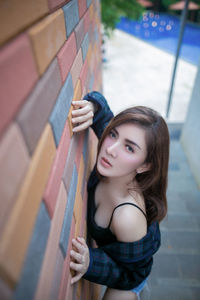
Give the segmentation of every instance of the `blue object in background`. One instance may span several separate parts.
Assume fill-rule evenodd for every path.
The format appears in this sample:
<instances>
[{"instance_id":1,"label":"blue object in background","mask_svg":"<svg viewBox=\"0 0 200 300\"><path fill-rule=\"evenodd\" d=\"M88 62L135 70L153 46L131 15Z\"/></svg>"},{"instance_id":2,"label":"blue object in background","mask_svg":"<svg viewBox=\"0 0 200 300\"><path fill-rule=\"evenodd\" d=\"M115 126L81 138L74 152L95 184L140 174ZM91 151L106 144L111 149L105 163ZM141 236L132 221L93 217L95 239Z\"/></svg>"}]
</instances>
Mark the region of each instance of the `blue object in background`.
<instances>
[{"instance_id":1,"label":"blue object in background","mask_svg":"<svg viewBox=\"0 0 200 300\"><path fill-rule=\"evenodd\" d=\"M121 17L120 21L117 25L116 28L120 29L157 47L170 53L175 55L176 53L177 46L180 27L180 19L176 16L158 13L150 12L145 12L139 21L131 20L125 17ZM184 59L186 61L195 65L198 65L200 58L200 26L190 23L186 23L184 33L180 54L180 58Z\"/></svg>"}]
</instances>

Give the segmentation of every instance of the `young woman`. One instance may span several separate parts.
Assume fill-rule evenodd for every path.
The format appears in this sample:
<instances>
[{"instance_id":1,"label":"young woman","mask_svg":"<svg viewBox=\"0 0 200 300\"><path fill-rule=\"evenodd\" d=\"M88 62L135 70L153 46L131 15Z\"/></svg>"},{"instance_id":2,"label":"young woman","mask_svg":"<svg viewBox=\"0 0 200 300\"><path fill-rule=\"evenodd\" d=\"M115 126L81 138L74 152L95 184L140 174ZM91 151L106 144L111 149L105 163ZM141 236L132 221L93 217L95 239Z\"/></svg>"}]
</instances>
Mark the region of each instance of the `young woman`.
<instances>
[{"instance_id":1,"label":"young woman","mask_svg":"<svg viewBox=\"0 0 200 300\"><path fill-rule=\"evenodd\" d=\"M83 238L77 238L72 241L75 250L71 250L71 257L70 268L77 272L72 279L72 284L82 277L93 282L108 286L102 300L131 300L136 299L145 284L150 273L153 261L152 255L159 249L160 239L159 222L165 217L167 210L166 194L169 152L169 137L167 125L161 116L153 110L142 106L134 107L125 110L114 117L104 97L99 92L91 92L85 96L83 101L75 101L73 105L80 107L72 111L72 121L75 126L73 130L77 132L86 129L90 124L99 139L96 165L89 179L88 186L88 205L87 224L90 235L96 242L98 248L89 248Z\"/></svg>"}]
</instances>

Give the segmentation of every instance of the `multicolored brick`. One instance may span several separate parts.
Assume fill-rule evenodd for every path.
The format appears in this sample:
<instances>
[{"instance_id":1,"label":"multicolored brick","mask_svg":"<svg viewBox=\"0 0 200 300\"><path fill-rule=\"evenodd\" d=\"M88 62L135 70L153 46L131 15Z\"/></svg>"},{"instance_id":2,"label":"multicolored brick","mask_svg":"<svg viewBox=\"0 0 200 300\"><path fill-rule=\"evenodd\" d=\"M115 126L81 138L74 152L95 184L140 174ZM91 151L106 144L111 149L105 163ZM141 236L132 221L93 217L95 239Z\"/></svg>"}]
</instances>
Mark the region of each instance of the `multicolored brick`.
<instances>
[{"instance_id":1,"label":"multicolored brick","mask_svg":"<svg viewBox=\"0 0 200 300\"><path fill-rule=\"evenodd\" d=\"M94 163L96 142L89 130L79 133L72 133L71 112L73 108L71 104L72 100L81 100L89 90L94 88L101 89L101 64L100 11L99 0L29 0L7 0L0 3L0 22L2 29L0 41L3 45L0 51L0 95L2 100L0 106L0 240L0 298L7 299L13 298L18 299L75 300L98 298L95 285L84 280L71 286L71 279L74 273L69 268L72 239L77 236L82 236L86 238L87 184L88 177Z\"/></svg>"}]
</instances>

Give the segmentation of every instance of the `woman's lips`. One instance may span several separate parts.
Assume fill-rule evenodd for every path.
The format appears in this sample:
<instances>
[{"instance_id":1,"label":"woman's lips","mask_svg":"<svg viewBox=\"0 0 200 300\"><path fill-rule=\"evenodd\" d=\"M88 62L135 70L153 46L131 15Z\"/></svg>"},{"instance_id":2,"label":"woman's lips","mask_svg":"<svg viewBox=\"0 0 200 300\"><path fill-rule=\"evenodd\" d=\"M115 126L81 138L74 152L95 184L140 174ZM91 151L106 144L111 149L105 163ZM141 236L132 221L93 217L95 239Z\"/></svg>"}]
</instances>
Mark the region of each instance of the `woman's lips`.
<instances>
[{"instance_id":1,"label":"woman's lips","mask_svg":"<svg viewBox=\"0 0 200 300\"><path fill-rule=\"evenodd\" d=\"M102 157L101 160L101 164L105 167L107 168L112 166L108 160L104 157Z\"/></svg>"}]
</instances>

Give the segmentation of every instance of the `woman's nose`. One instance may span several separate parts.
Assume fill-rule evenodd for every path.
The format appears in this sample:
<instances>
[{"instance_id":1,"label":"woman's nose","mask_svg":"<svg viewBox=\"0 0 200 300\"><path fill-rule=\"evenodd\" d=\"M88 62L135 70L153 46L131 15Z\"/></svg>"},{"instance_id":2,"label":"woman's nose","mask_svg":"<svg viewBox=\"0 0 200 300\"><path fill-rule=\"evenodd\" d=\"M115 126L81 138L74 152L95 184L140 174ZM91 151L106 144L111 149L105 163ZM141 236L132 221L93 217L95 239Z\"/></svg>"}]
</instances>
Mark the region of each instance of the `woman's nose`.
<instances>
[{"instance_id":1,"label":"woman's nose","mask_svg":"<svg viewBox=\"0 0 200 300\"><path fill-rule=\"evenodd\" d=\"M113 143L113 144L109 146L106 148L107 154L111 155L115 158L117 155L117 143Z\"/></svg>"}]
</instances>

